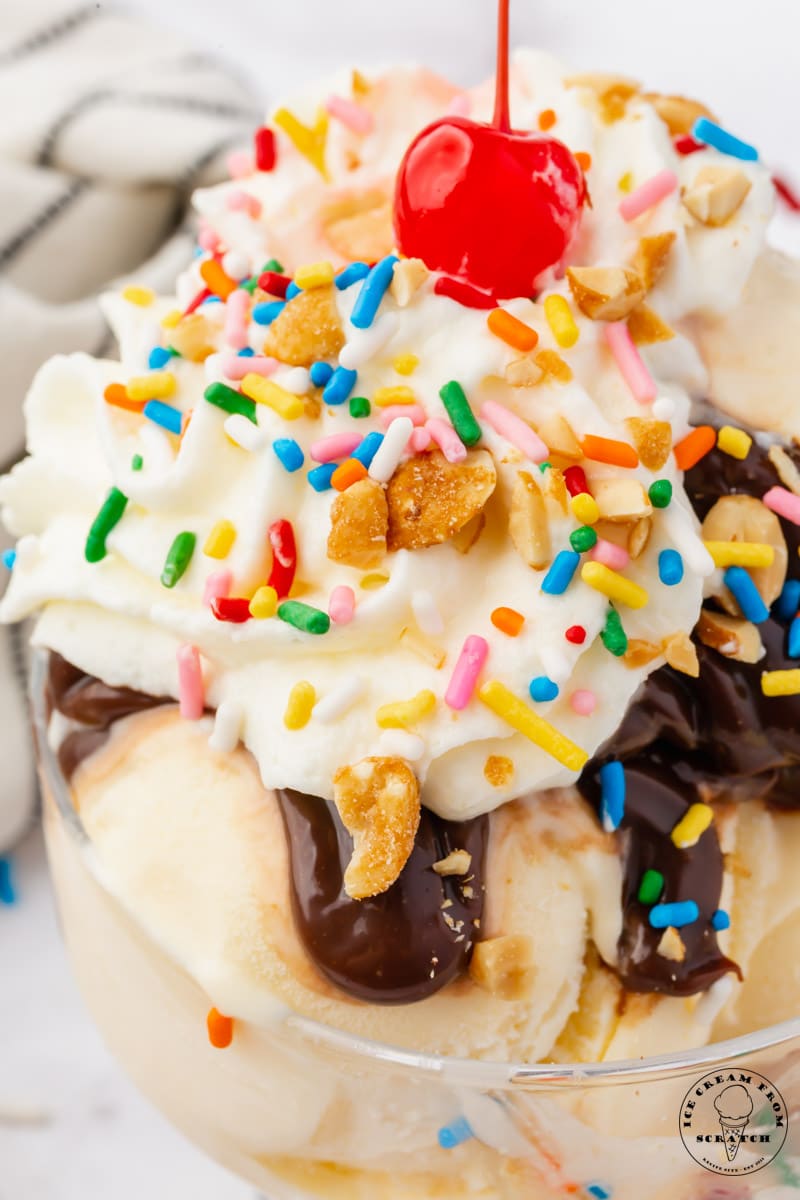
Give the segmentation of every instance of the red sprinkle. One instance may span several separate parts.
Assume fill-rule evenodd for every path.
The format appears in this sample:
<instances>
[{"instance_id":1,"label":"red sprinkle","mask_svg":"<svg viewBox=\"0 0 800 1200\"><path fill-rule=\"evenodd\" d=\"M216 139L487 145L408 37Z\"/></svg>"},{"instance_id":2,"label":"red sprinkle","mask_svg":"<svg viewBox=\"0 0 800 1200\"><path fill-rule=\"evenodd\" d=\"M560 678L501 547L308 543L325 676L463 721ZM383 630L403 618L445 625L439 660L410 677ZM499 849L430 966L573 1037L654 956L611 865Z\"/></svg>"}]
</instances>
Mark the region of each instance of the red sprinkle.
<instances>
[{"instance_id":1,"label":"red sprinkle","mask_svg":"<svg viewBox=\"0 0 800 1200\"><path fill-rule=\"evenodd\" d=\"M187 316L194 312L212 293L209 288L204 288L199 292L185 309L182 316Z\"/></svg>"},{"instance_id":2,"label":"red sprinkle","mask_svg":"<svg viewBox=\"0 0 800 1200\"><path fill-rule=\"evenodd\" d=\"M250 602L247 598L235 597L221 597L214 598L211 602L211 611L217 620L238 624L244 623L250 619Z\"/></svg>"},{"instance_id":3,"label":"red sprinkle","mask_svg":"<svg viewBox=\"0 0 800 1200\"><path fill-rule=\"evenodd\" d=\"M784 203L794 212L800 212L800 196L787 181L777 176L773 176L773 183L777 193Z\"/></svg>"},{"instance_id":4,"label":"red sprinkle","mask_svg":"<svg viewBox=\"0 0 800 1200\"><path fill-rule=\"evenodd\" d=\"M257 170L265 172L273 170L276 162L276 144L274 132L269 127L260 127L256 132L254 137L255 163Z\"/></svg>"},{"instance_id":5,"label":"red sprinkle","mask_svg":"<svg viewBox=\"0 0 800 1200\"><path fill-rule=\"evenodd\" d=\"M698 141L689 134L683 134L675 137L673 141L674 148L677 153L686 156L707 148L704 144Z\"/></svg>"},{"instance_id":6,"label":"red sprinkle","mask_svg":"<svg viewBox=\"0 0 800 1200\"><path fill-rule=\"evenodd\" d=\"M584 627L577 625L567 629L565 633L566 640L575 645L580 645L584 643L586 639L586 631Z\"/></svg>"},{"instance_id":7,"label":"red sprinkle","mask_svg":"<svg viewBox=\"0 0 800 1200\"><path fill-rule=\"evenodd\" d=\"M434 287L435 294L447 296L466 307L486 310L496 308L496 300L486 292L458 279L447 276L442 276L436 280Z\"/></svg>"},{"instance_id":8,"label":"red sprinkle","mask_svg":"<svg viewBox=\"0 0 800 1200\"><path fill-rule=\"evenodd\" d=\"M268 583L275 591L279 599L284 599L288 596L295 577L297 562L296 542L293 527L287 519L280 519L269 526L268 535L273 554L273 561Z\"/></svg>"},{"instance_id":9,"label":"red sprinkle","mask_svg":"<svg viewBox=\"0 0 800 1200\"><path fill-rule=\"evenodd\" d=\"M270 294L285 299L288 287L292 281L290 277L278 273L273 271L266 271L259 276L258 283L258 287Z\"/></svg>"},{"instance_id":10,"label":"red sprinkle","mask_svg":"<svg viewBox=\"0 0 800 1200\"><path fill-rule=\"evenodd\" d=\"M571 466L564 471L564 481L569 492L574 497L583 494L590 494L586 477L584 470L578 466Z\"/></svg>"}]
</instances>

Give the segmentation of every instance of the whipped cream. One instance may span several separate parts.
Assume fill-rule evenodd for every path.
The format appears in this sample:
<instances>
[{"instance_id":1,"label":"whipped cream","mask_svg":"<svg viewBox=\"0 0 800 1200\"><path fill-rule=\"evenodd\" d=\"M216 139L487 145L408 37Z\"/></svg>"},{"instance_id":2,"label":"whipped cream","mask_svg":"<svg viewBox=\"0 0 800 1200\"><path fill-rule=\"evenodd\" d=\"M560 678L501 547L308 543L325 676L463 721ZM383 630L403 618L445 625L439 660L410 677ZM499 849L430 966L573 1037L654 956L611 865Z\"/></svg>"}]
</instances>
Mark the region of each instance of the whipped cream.
<instances>
[{"instance_id":1,"label":"whipped cream","mask_svg":"<svg viewBox=\"0 0 800 1200\"><path fill-rule=\"evenodd\" d=\"M544 675L559 686L558 698L532 708L590 755L613 733L646 674L664 661L660 654L637 669L612 656L600 640L610 603L577 576L563 596L542 593L543 573L525 564L507 535L511 491L521 468L545 489L547 474L483 421L480 448L491 453L498 476L483 532L470 548L461 541L388 554L377 571L356 570L326 556L335 491L316 492L307 482L311 444L331 434L380 430L380 409L359 420L343 405L287 422L262 404L244 449L224 414L203 399L208 384L226 377L225 305L202 305L213 353L203 364L174 356L166 366L178 384L169 404L193 417L180 442L146 420L106 403L104 389L144 374L152 347L170 343L161 319L193 298L202 287L199 258L177 283L177 295L142 306L109 296L106 309L120 346L120 363L77 356L55 358L39 372L26 402L29 457L1 484L5 521L25 542L1 611L7 621L44 609L35 638L94 675L153 693L178 695L177 648L189 642L201 653L207 704L241 714L241 738L257 759L264 784L331 797L335 770L370 755L399 754L413 762L427 806L444 816L462 820L530 791L569 784L576 774L504 723L476 698L458 713L443 701L465 638L484 637L490 649L482 678L499 680L526 704L531 679ZM430 278L403 308L388 294L380 307L381 334L365 354L363 333L349 322L361 283L333 293L346 344L342 361L359 363L355 394L372 398L380 387L409 386L427 418L448 419L438 391L450 379L460 382L477 416L488 401L498 402L538 429L559 413L577 434L631 441L626 418L655 416L670 422L675 442L689 430L690 393L705 388L705 371L692 343L684 335L641 350L659 391L653 407L635 402L604 339L604 325L580 314L565 281L553 277L537 302L521 298L504 306L539 332L538 350L556 352L573 377L514 388L505 381L506 367L520 355L488 330L486 314L434 293ZM752 188L729 223L717 229L689 220L678 190L630 225L618 213L623 176L636 186L667 167L689 188L703 166L731 164L713 150L677 155L667 128L647 101L634 96L621 119L606 125L586 88L568 86L560 67L542 55L523 51L516 59L511 83L514 127L534 129L544 108L559 114L553 134L593 159L587 176L592 199L570 261L580 265L627 265L642 235L676 233L667 269L646 301L671 326L692 315L722 313L736 304L763 245L773 197L768 175L758 164L740 164ZM463 94L426 73L408 68L369 81L360 101L372 112L372 131L360 136L330 117L326 154L328 181L279 132L277 167L200 194L196 201L207 227L251 273L275 254L289 271L322 257L343 266L340 225L331 237L330 213L347 197L373 213L379 231L400 155L423 123L445 113L457 98L478 120L489 116L489 88ZM657 477L673 483L672 506L654 512L651 541L623 573L649 593L645 608L619 610L626 634L653 645L694 628L710 566L672 456L656 474L642 467L624 473L647 489ZM202 596L211 571L230 570L233 596L251 596L269 575L268 527L279 518L291 521L298 545L297 598L326 612L332 590L344 584L357 596L353 620L316 637L272 618L235 625L216 620ZM101 563L88 563L83 552L89 527L111 485L130 499ZM434 692L436 707L406 731L382 730L375 719L380 706L409 699L424 690ZM555 291L569 300L581 335L571 350L557 345L545 316L544 300ZM183 530L196 534L197 547L183 579L169 591L159 581L172 541ZM301 729L288 730L283 720L290 691L300 680L311 683L323 708ZM223 518L236 527L236 541L223 563L202 553L210 529ZM431 635L444 662L439 666L410 648L408 632L439 623L442 632ZM679 587L659 581L659 553L678 547L688 568ZM312 396L306 370L282 364L270 378L289 392ZM295 438L306 456L303 469L290 474L275 455L274 439ZM579 521L550 507L553 553L566 549ZM350 90L349 76L291 107L308 124L329 92ZM495 628L489 616L502 605L526 618L516 639ZM619 474L616 468L584 461L590 485ZM592 693L594 710L584 716L572 706L576 691ZM268 330L251 322L249 345L260 354ZM419 361L411 375L399 375L394 362L411 354ZM512 761L501 777L486 768L491 756ZM238 191L259 202L248 210L229 198ZM587 631L582 645L564 637L577 624Z\"/></svg>"}]
</instances>

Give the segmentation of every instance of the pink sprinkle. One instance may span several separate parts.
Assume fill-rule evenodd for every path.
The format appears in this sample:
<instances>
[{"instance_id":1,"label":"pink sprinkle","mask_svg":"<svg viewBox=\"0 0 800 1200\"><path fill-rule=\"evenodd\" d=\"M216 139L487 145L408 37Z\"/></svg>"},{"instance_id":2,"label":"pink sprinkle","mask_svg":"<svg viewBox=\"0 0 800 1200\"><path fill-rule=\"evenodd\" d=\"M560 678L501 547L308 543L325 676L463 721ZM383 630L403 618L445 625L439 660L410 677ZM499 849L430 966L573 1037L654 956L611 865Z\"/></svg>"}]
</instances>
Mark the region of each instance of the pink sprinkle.
<instances>
[{"instance_id":1,"label":"pink sprinkle","mask_svg":"<svg viewBox=\"0 0 800 1200\"><path fill-rule=\"evenodd\" d=\"M657 397L657 387L633 340L625 322L621 321L607 324L605 328L605 336L620 371L633 397L641 404L652 404Z\"/></svg>"},{"instance_id":2,"label":"pink sprinkle","mask_svg":"<svg viewBox=\"0 0 800 1200\"><path fill-rule=\"evenodd\" d=\"M619 571L625 569L629 563L630 557L628 550L600 537L588 556L594 561L598 562L614 570Z\"/></svg>"},{"instance_id":3,"label":"pink sprinkle","mask_svg":"<svg viewBox=\"0 0 800 1200\"><path fill-rule=\"evenodd\" d=\"M589 717L595 710L597 702L595 694L589 690L576 690L570 698L570 703L573 710L577 715Z\"/></svg>"},{"instance_id":4,"label":"pink sprinkle","mask_svg":"<svg viewBox=\"0 0 800 1200\"><path fill-rule=\"evenodd\" d=\"M228 345L236 349L243 349L247 347L248 341L247 321L250 298L249 294L244 289L237 289L230 294L225 305L225 339Z\"/></svg>"},{"instance_id":5,"label":"pink sprinkle","mask_svg":"<svg viewBox=\"0 0 800 1200\"><path fill-rule=\"evenodd\" d=\"M256 218L261 215L262 207L260 201L254 196L242 190L237 189L227 194L226 201L226 207L231 211L241 211L245 212L250 216Z\"/></svg>"},{"instance_id":6,"label":"pink sprinkle","mask_svg":"<svg viewBox=\"0 0 800 1200\"><path fill-rule=\"evenodd\" d=\"M478 635L470 635L466 639L450 680L444 699L446 704L454 710L461 711L467 706L474 692L478 677L487 657L489 648L487 640Z\"/></svg>"},{"instance_id":7,"label":"pink sprinkle","mask_svg":"<svg viewBox=\"0 0 800 1200\"><path fill-rule=\"evenodd\" d=\"M231 570L221 570L211 573L206 580L203 595L203 606L210 606L214 600L229 597L233 578Z\"/></svg>"},{"instance_id":8,"label":"pink sprinkle","mask_svg":"<svg viewBox=\"0 0 800 1200\"><path fill-rule=\"evenodd\" d=\"M329 598L328 613L332 620L338 624L347 624L352 620L355 608L355 595L353 589L345 585L340 585L333 589Z\"/></svg>"},{"instance_id":9,"label":"pink sprinkle","mask_svg":"<svg viewBox=\"0 0 800 1200\"><path fill-rule=\"evenodd\" d=\"M783 487L775 486L765 493L762 499L764 504L776 514L795 524L800 525L800 497Z\"/></svg>"},{"instance_id":10,"label":"pink sprinkle","mask_svg":"<svg viewBox=\"0 0 800 1200\"><path fill-rule=\"evenodd\" d=\"M199 652L196 646L185 644L179 647L177 651L179 703L181 716L188 720L198 720L203 716L205 704L203 679Z\"/></svg>"},{"instance_id":11,"label":"pink sprinkle","mask_svg":"<svg viewBox=\"0 0 800 1200\"><path fill-rule=\"evenodd\" d=\"M414 405L391 405L381 410L379 419L382 428L387 429L397 417L408 417L416 427L424 424L427 417L422 405Z\"/></svg>"},{"instance_id":12,"label":"pink sprinkle","mask_svg":"<svg viewBox=\"0 0 800 1200\"><path fill-rule=\"evenodd\" d=\"M675 172L669 169L664 169L645 182L624 198L619 205L619 211L624 220L630 222L658 203L677 189L679 181Z\"/></svg>"},{"instance_id":13,"label":"pink sprinkle","mask_svg":"<svg viewBox=\"0 0 800 1200\"><path fill-rule=\"evenodd\" d=\"M463 462L467 457L467 449L449 422L439 418L432 418L427 421L425 428L440 448L447 461L453 464Z\"/></svg>"},{"instance_id":14,"label":"pink sprinkle","mask_svg":"<svg viewBox=\"0 0 800 1200\"><path fill-rule=\"evenodd\" d=\"M221 367L224 374L230 380L240 380L250 373L254 373L263 376L268 376L275 372L281 364L274 358L263 356L253 356L221 355Z\"/></svg>"},{"instance_id":15,"label":"pink sprinkle","mask_svg":"<svg viewBox=\"0 0 800 1200\"><path fill-rule=\"evenodd\" d=\"M446 115L468 117L473 109L472 100L468 93L462 92L454 96L447 107Z\"/></svg>"},{"instance_id":16,"label":"pink sprinkle","mask_svg":"<svg viewBox=\"0 0 800 1200\"><path fill-rule=\"evenodd\" d=\"M495 432L504 437L521 451L530 460L537 463L545 461L549 456L549 449L540 437L531 429L529 425L506 407L494 401L486 401L481 410L481 416Z\"/></svg>"},{"instance_id":17,"label":"pink sprinkle","mask_svg":"<svg viewBox=\"0 0 800 1200\"><path fill-rule=\"evenodd\" d=\"M235 151L230 154L227 159L227 166L230 176L234 179L240 179L253 174L255 169L255 165L252 156L242 151Z\"/></svg>"},{"instance_id":18,"label":"pink sprinkle","mask_svg":"<svg viewBox=\"0 0 800 1200\"><path fill-rule=\"evenodd\" d=\"M374 124L373 114L362 106L349 100L332 94L326 102L325 107L328 113L354 132L358 134L365 135L372 131Z\"/></svg>"},{"instance_id":19,"label":"pink sprinkle","mask_svg":"<svg viewBox=\"0 0 800 1200\"><path fill-rule=\"evenodd\" d=\"M220 237L211 227L207 225L201 229L198 235L198 244L205 250L212 254L216 253L222 245Z\"/></svg>"},{"instance_id":20,"label":"pink sprinkle","mask_svg":"<svg viewBox=\"0 0 800 1200\"><path fill-rule=\"evenodd\" d=\"M357 432L344 432L328 436L313 443L310 448L310 458L319 463L326 463L347 457L363 442L363 435Z\"/></svg>"},{"instance_id":21,"label":"pink sprinkle","mask_svg":"<svg viewBox=\"0 0 800 1200\"><path fill-rule=\"evenodd\" d=\"M431 443L432 439L430 432L424 427L414 429L409 440L409 446L413 452L418 453L427 450Z\"/></svg>"}]
</instances>

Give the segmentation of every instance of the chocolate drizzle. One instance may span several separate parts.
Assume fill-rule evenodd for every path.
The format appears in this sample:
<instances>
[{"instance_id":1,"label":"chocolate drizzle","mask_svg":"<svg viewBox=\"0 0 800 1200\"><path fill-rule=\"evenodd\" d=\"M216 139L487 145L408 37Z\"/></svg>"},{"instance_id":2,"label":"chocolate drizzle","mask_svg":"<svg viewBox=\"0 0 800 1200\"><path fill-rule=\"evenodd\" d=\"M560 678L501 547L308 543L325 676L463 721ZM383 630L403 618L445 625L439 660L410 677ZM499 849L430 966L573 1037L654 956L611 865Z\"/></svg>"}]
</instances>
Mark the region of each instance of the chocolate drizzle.
<instances>
[{"instance_id":1,"label":"chocolate drizzle","mask_svg":"<svg viewBox=\"0 0 800 1200\"><path fill-rule=\"evenodd\" d=\"M700 676L697 681L666 667L651 675L615 736L586 771L579 785L587 798L599 803L598 767L613 758L626 764L626 810L620 832L624 869L623 901L624 923L619 948L619 974L628 989L684 995L703 990L727 972L739 969L720 952L710 919L719 905L724 871L720 847L713 825L690 850L676 849L669 832L692 803L722 795L730 799L761 799L774 807L800 808L800 696L766 698L761 689L762 672L799 666L786 656L787 625L774 612L760 630L767 654L758 664L743 665L699 644ZM755 443L744 463L715 450L686 475L686 490L699 517L703 519L719 497L739 492L759 497L780 481L767 453ZM636 899L642 875L650 867L664 875L663 902L695 900L701 913L698 920L679 931L687 952L680 963L656 953L663 932L649 926L649 908ZM781 521L789 550L790 571L797 572L800 528Z\"/></svg>"},{"instance_id":2,"label":"chocolate drizzle","mask_svg":"<svg viewBox=\"0 0 800 1200\"><path fill-rule=\"evenodd\" d=\"M347 994L375 1004L409 1004L432 995L465 970L480 923L484 900L484 866L489 824L487 816L463 823L448 822L423 808L415 846L402 874L389 890L373 898L355 901L344 893L343 876L354 847L333 803L292 791L278 792L290 850L292 902L297 927L306 949L320 971ZM432 865L456 849L468 850L473 860L467 877L437 875Z\"/></svg>"}]
</instances>

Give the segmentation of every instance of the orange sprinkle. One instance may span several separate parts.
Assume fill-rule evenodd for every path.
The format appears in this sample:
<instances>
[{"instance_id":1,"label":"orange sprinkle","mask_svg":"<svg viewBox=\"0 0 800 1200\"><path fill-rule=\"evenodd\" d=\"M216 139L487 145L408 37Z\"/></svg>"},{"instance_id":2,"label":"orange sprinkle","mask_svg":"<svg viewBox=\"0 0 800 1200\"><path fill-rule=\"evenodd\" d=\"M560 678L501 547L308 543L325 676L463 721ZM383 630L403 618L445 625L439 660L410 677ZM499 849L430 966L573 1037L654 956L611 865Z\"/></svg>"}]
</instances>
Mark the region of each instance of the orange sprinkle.
<instances>
[{"instance_id":1,"label":"orange sprinkle","mask_svg":"<svg viewBox=\"0 0 800 1200\"><path fill-rule=\"evenodd\" d=\"M590 153L582 151L577 151L574 156L579 165L584 172L588 171L592 165L592 157Z\"/></svg>"},{"instance_id":2,"label":"orange sprinkle","mask_svg":"<svg viewBox=\"0 0 800 1200\"><path fill-rule=\"evenodd\" d=\"M105 389L104 394L104 398L107 403L114 406L128 411L142 413L146 401L142 400L133 400L128 397L126 386L120 383L111 383Z\"/></svg>"},{"instance_id":3,"label":"orange sprinkle","mask_svg":"<svg viewBox=\"0 0 800 1200\"><path fill-rule=\"evenodd\" d=\"M341 464L334 472L331 478L332 487L340 491L344 491L358 481L366 478L368 472L364 464L357 459L351 458Z\"/></svg>"},{"instance_id":4,"label":"orange sprinkle","mask_svg":"<svg viewBox=\"0 0 800 1200\"><path fill-rule=\"evenodd\" d=\"M674 454L676 462L679 468L684 471L688 470L695 465L715 447L717 436L716 432L711 426L701 426L694 429L683 439L674 446Z\"/></svg>"},{"instance_id":5,"label":"orange sprinkle","mask_svg":"<svg viewBox=\"0 0 800 1200\"><path fill-rule=\"evenodd\" d=\"M209 259L200 264L200 274L210 291L224 300L237 288L237 283L227 275L218 261L214 259Z\"/></svg>"},{"instance_id":6,"label":"orange sprinkle","mask_svg":"<svg viewBox=\"0 0 800 1200\"><path fill-rule=\"evenodd\" d=\"M225 1049L231 1045L233 1038L233 1019L220 1013L216 1008L212 1007L207 1016L207 1026L209 1041L214 1048Z\"/></svg>"},{"instance_id":7,"label":"orange sprinkle","mask_svg":"<svg viewBox=\"0 0 800 1200\"><path fill-rule=\"evenodd\" d=\"M507 344L515 349L525 352L533 350L538 343L539 335L534 329L507 311L501 308L496 308L488 315L487 322L490 331Z\"/></svg>"},{"instance_id":8,"label":"orange sprinkle","mask_svg":"<svg viewBox=\"0 0 800 1200\"><path fill-rule=\"evenodd\" d=\"M515 610L507 607L498 607L491 613L491 620L494 626L504 633L511 637L517 637L523 626L525 621L524 616Z\"/></svg>"},{"instance_id":9,"label":"orange sprinkle","mask_svg":"<svg viewBox=\"0 0 800 1200\"><path fill-rule=\"evenodd\" d=\"M182 414L181 425L181 431L180 436L182 440L184 438L188 430L194 413L194 409L190 409Z\"/></svg>"},{"instance_id":10,"label":"orange sprinkle","mask_svg":"<svg viewBox=\"0 0 800 1200\"><path fill-rule=\"evenodd\" d=\"M547 109L540 112L538 120L539 127L541 131L546 131L550 129L555 125L557 118L555 111L551 109Z\"/></svg>"},{"instance_id":11,"label":"orange sprinkle","mask_svg":"<svg viewBox=\"0 0 800 1200\"><path fill-rule=\"evenodd\" d=\"M590 435L583 437L581 445L586 458L595 461L627 468L636 468L639 464L639 457L635 449L630 445L621 441Z\"/></svg>"}]
</instances>

